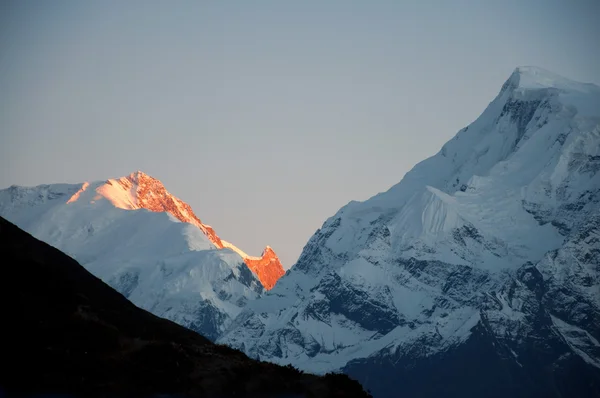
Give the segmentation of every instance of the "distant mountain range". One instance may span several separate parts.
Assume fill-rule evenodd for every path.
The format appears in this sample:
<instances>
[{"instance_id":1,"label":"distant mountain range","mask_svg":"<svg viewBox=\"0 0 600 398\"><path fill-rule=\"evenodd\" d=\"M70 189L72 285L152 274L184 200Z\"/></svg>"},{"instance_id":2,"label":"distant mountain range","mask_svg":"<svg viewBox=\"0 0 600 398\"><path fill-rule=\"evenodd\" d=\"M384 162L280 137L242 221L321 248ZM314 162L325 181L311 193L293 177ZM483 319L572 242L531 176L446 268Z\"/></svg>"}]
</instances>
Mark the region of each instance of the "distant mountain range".
<instances>
[{"instance_id":1,"label":"distant mountain range","mask_svg":"<svg viewBox=\"0 0 600 398\"><path fill-rule=\"evenodd\" d=\"M80 185L49 185L32 188L13 187L0 191L0 214L39 238L74 256L83 266L143 308L202 333L210 339L243 351L251 357L319 373L342 371L357 379L377 397L600 397L600 87L590 84L578 83L537 67L518 67L480 117L455 135L437 154L416 165L397 185L363 202L350 202L325 222L307 243L298 261L286 274L268 247L261 258L253 258L219 238L181 201L163 193L162 184L139 172L115 181Z\"/></svg>"}]
</instances>

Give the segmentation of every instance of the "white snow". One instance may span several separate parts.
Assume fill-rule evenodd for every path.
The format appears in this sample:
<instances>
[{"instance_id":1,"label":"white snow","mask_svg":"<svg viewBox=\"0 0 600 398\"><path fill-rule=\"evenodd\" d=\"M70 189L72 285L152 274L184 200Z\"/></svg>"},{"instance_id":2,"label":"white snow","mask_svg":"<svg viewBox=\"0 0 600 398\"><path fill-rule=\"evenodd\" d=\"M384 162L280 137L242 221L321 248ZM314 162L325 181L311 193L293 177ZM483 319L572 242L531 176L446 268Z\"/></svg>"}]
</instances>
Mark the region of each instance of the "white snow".
<instances>
[{"instance_id":1,"label":"white snow","mask_svg":"<svg viewBox=\"0 0 600 398\"><path fill-rule=\"evenodd\" d=\"M585 350L592 349L597 351L600 346L599 342L585 330L569 324L554 316L551 316L553 324L557 330L565 339L565 340L572 350L586 362L600 369L600 360L594 358Z\"/></svg>"},{"instance_id":2,"label":"white snow","mask_svg":"<svg viewBox=\"0 0 600 398\"><path fill-rule=\"evenodd\" d=\"M232 250L238 254L244 259L259 260L261 259L261 257L251 256L246 253L231 243L227 241L221 240L221 242L224 248L228 248Z\"/></svg>"},{"instance_id":3,"label":"white snow","mask_svg":"<svg viewBox=\"0 0 600 398\"><path fill-rule=\"evenodd\" d=\"M109 179L107 183L103 184L96 189L96 192L109 201L117 208L129 210L138 209L137 196L136 191L137 185L133 183L124 185L122 180Z\"/></svg>"},{"instance_id":4,"label":"white snow","mask_svg":"<svg viewBox=\"0 0 600 398\"><path fill-rule=\"evenodd\" d=\"M516 68L510 79L519 79L516 82L517 86L522 89L531 89L554 88L571 91L580 91L587 92L598 87L592 84L580 83L563 77L557 74L542 68L535 66L521 66Z\"/></svg>"},{"instance_id":5,"label":"white snow","mask_svg":"<svg viewBox=\"0 0 600 398\"><path fill-rule=\"evenodd\" d=\"M257 298L263 290L259 281L247 268L239 254L226 250L218 250L197 225L181 222L169 214L139 209L135 194L135 185L128 186L109 179L109 183L96 182L73 185L57 184L29 188L16 187L0 190L0 215L42 240L58 248L73 257L92 273L128 296L133 303L158 315L189 326L203 318L202 305L209 303L222 314L222 319L213 319L221 332L241 310L247 301Z\"/></svg>"}]
</instances>

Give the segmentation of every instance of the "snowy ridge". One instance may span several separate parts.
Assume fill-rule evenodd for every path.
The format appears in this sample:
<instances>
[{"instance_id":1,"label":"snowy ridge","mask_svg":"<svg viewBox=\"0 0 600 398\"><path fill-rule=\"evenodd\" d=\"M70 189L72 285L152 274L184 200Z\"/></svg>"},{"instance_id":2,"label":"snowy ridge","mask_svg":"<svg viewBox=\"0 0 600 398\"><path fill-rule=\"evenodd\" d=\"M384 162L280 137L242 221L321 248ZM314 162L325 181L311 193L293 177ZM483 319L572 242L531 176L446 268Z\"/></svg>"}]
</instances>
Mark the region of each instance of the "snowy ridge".
<instances>
[{"instance_id":1,"label":"snowy ridge","mask_svg":"<svg viewBox=\"0 0 600 398\"><path fill-rule=\"evenodd\" d=\"M0 215L37 237L71 255L89 270L141 307L193 329L212 339L216 338L249 301L257 298L264 290L259 277L264 270L259 267L250 267L235 250L219 250L225 247L212 228L202 223L187 204L169 193L160 181L138 171L122 178L79 184L57 184L28 187L13 186L0 191ZM263 268L282 270L280 262L273 252L254 261L267 261ZM271 288L277 280L272 277L267 284Z\"/></svg>"},{"instance_id":2,"label":"snowy ridge","mask_svg":"<svg viewBox=\"0 0 600 398\"><path fill-rule=\"evenodd\" d=\"M83 183L77 191L67 200L66 204L71 204L80 200L87 201L91 204L101 201L107 201L116 208L127 210L136 210L145 209L154 212L167 212L180 221L194 225L202 231L213 245L219 249L228 248L239 254L249 267L259 278L264 287L268 289L272 288L280 276L284 274L283 268L278 258L271 248L265 249L266 256L256 257L250 256L231 243L222 241L211 226L204 224L194 213L189 205L167 191L160 181L140 171L136 171L127 176L115 179L110 179L104 182Z\"/></svg>"},{"instance_id":3,"label":"snowy ridge","mask_svg":"<svg viewBox=\"0 0 600 398\"><path fill-rule=\"evenodd\" d=\"M242 257L249 268L260 280L264 288L268 290L273 288L277 282L285 273L278 257L270 246L266 246L260 257L250 256L229 242L222 241L223 247L231 249Z\"/></svg>"},{"instance_id":4,"label":"snowy ridge","mask_svg":"<svg viewBox=\"0 0 600 398\"><path fill-rule=\"evenodd\" d=\"M425 357L452 358L453 353L487 340L492 348L489 354L511 359L516 368L535 367L527 343L531 339L545 340L554 349L553 361L566 354L595 366L600 356L593 342L600 339L600 286L598 223L600 207L600 91L597 86L574 82L535 67L518 67L480 117L450 140L436 155L416 165L400 183L364 202L350 202L324 223L306 245L296 265L278 282L274 289L246 307L219 341L245 351L252 356L283 364L290 363L304 370L322 372L342 369L367 384L367 388L383 389L383 377L392 370L383 367L379 376L371 372L378 364L391 362L401 367ZM575 337L552 321L551 316L589 334L589 338ZM566 282L570 278L581 283Z\"/></svg>"},{"instance_id":5,"label":"snowy ridge","mask_svg":"<svg viewBox=\"0 0 600 398\"><path fill-rule=\"evenodd\" d=\"M229 242L221 240L221 242L224 248L228 248L232 250L238 254L243 258L246 258L256 260L260 259L260 257L251 256L246 253Z\"/></svg>"}]
</instances>

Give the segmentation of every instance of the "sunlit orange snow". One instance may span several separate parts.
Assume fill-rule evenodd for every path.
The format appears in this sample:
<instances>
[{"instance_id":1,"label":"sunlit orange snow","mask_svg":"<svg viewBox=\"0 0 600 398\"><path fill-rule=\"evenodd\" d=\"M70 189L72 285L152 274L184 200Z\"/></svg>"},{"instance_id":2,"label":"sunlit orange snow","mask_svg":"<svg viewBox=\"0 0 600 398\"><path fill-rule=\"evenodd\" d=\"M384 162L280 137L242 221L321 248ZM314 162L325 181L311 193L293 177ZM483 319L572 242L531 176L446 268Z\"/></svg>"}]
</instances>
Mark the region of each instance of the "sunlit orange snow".
<instances>
[{"instance_id":1,"label":"sunlit orange snow","mask_svg":"<svg viewBox=\"0 0 600 398\"><path fill-rule=\"evenodd\" d=\"M260 257L250 256L230 242L222 241L211 226L202 223L200 219L196 216L190 206L168 192L160 181L140 171L137 171L127 176L116 179L110 179L96 189L97 195L93 198L94 202L101 198L106 199L116 207L127 210L145 209L155 212L167 212L182 222L186 222L197 226L218 249L228 248L238 253L267 290L271 289L277 281L285 272L278 257L268 245ZM90 186L87 182L82 185L81 189L72 196L67 203L71 203L77 201L82 193Z\"/></svg>"},{"instance_id":2,"label":"sunlit orange snow","mask_svg":"<svg viewBox=\"0 0 600 398\"><path fill-rule=\"evenodd\" d=\"M67 203L71 203L77 201L82 193L89 187L89 183L88 182L84 182L82 186L80 190L79 190L74 194L71 197L67 202Z\"/></svg>"}]
</instances>

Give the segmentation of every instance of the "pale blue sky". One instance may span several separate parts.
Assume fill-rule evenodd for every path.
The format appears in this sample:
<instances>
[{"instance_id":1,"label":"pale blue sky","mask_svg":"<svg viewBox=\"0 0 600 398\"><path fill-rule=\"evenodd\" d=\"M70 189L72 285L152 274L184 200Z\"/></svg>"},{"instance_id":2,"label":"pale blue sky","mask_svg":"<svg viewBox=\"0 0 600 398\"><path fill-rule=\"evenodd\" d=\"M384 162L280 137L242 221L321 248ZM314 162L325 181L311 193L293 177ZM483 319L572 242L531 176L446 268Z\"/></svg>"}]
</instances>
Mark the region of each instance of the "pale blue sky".
<instances>
[{"instance_id":1,"label":"pale blue sky","mask_svg":"<svg viewBox=\"0 0 600 398\"><path fill-rule=\"evenodd\" d=\"M324 220L349 201L365 199L396 184L415 163L437 152L444 142L479 115L517 65L536 65L577 80L600 84L600 2L571 0L381 1L5 1L0 1L0 187L58 182L80 182L121 176L140 169L162 180L168 189L190 204L203 221L212 225L221 237L256 255L269 243L289 268L295 261L305 243Z\"/></svg>"}]
</instances>

